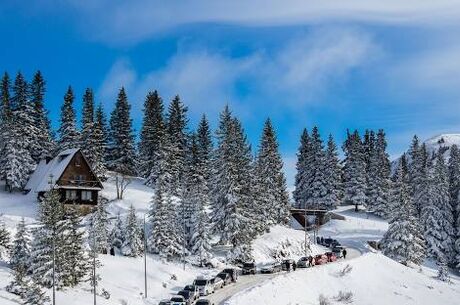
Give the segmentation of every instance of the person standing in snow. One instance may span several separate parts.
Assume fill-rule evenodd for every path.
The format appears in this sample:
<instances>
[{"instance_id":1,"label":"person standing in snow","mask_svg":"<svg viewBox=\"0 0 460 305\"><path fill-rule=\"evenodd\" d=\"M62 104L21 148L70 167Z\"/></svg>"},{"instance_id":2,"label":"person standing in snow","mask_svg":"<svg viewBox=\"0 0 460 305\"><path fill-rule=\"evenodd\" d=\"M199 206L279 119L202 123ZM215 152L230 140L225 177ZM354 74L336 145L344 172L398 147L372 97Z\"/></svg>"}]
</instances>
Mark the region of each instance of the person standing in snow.
<instances>
[{"instance_id":1,"label":"person standing in snow","mask_svg":"<svg viewBox=\"0 0 460 305\"><path fill-rule=\"evenodd\" d=\"M344 248L342 252L344 260L345 259L346 259L347 252L345 248Z\"/></svg>"}]
</instances>

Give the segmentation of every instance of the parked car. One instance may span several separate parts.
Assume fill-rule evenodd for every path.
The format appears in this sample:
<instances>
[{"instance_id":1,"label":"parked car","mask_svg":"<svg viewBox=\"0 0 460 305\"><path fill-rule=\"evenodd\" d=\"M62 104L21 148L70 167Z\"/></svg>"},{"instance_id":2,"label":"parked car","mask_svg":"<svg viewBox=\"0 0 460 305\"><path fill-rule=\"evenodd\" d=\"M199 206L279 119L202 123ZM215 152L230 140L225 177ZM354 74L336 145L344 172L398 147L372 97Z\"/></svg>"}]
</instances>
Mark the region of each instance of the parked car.
<instances>
[{"instance_id":1,"label":"parked car","mask_svg":"<svg viewBox=\"0 0 460 305\"><path fill-rule=\"evenodd\" d=\"M287 271L289 271L293 269L294 264L296 264L296 262L292 259L286 259L282 261L282 270Z\"/></svg>"},{"instance_id":2,"label":"parked car","mask_svg":"<svg viewBox=\"0 0 460 305\"><path fill-rule=\"evenodd\" d=\"M337 259L336 255L332 252L326 252L326 255L328 259L328 262L335 262Z\"/></svg>"},{"instance_id":3,"label":"parked car","mask_svg":"<svg viewBox=\"0 0 460 305\"><path fill-rule=\"evenodd\" d=\"M300 268L306 268L308 267L309 259L308 257L302 257L298 260L297 265L297 267Z\"/></svg>"},{"instance_id":4,"label":"parked car","mask_svg":"<svg viewBox=\"0 0 460 305\"><path fill-rule=\"evenodd\" d=\"M196 301L199 297L199 291L197 287L198 286L192 285L186 285L183 289L183 290L190 291L192 293L194 301L195 299Z\"/></svg>"},{"instance_id":5,"label":"parked car","mask_svg":"<svg viewBox=\"0 0 460 305\"><path fill-rule=\"evenodd\" d=\"M317 255L314 257L314 261L315 265L319 265L326 264L328 261L328 259L326 255L324 254L319 254L321 255Z\"/></svg>"},{"instance_id":6,"label":"parked car","mask_svg":"<svg viewBox=\"0 0 460 305\"><path fill-rule=\"evenodd\" d=\"M230 274L223 272L221 272L216 276L222 279L224 283L224 287L225 286L229 284L233 282L232 281Z\"/></svg>"},{"instance_id":7,"label":"parked car","mask_svg":"<svg viewBox=\"0 0 460 305\"><path fill-rule=\"evenodd\" d=\"M250 274L256 274L256 267L254 262L247 262L249 263L244 263L242 269L242 273L243 275Z\"/></svg>"},{"instance_id":8,"label":"parked car","mask_svg":"<svg viewBox=\"0 0 460 305\"><path fill-rule=\"evenodd\" d=\"M220 289L224 287L224 280L223 282L222 278L215 276L217 277L215 277L211 279L210 280L210 281L214 288L214 290L216 290Z\"/></svg>"},{"instance_id":9,"label":"parked car","mask_svg":"<svg viewBox=\"0 0 460 305\"><path fill-rule=\"evenodd\" d=\"M159 305L170 305L171 303L171 301L169 300L161 300L159 303Z\"/></svg>"},{"instance_id":10,"label":"parked car","mask_svg":"<svg viewBox=\"0 0 460 305\"><path fill-rule=\"evenodd\" d=\"M231 278L232 282L236 282L238 278L238 273L237 269L230 268L226 268L221 272L229 274Z\"/></svg>"},{"instance_id":11,"label":"parked car","mask_svg":"<svg viewBox=\"0 0 460 305\"><path fill-rule=\"evenodd\" d=\"M337 246L341 246L340 242L334 239L331 243L330 246L331 249Z\"/></svg>"},{"instance_id":12,"label":"parked car","mask_svg":"<svg viewBox=\"0 0 460 305\"><path fill-rule=\"evenodd\" d=\"M278 262L271 262L263 265L261 269L261 273L271 273L280 272L282 269L282 267L280 263Z\"/></svg>"},{"instance_id":13,"label":"parked car","mask_svg":"<svg viewBox=\"0 0 460 305\"><path fill-rule=\"evenodd\" d=\"M200 297L201 296L206 296L214 292L214 287L209 280L205 279L196 279L193 283L198 289Z\"/></svg>"},{"instance_id":14,"label":"parked car","mask_svg":"<svg viewBox=\"0 0 460 305\"><path fill-rule=\"evenodd\" d=\"M326 247L330 247L331 243L332 245L333 239L331 238L325 238L322 245Z\"/></svg>"},{"instance_id":15,"label":"parked car","mask_svg":"<svg viewBox=\"0 0 460 305\"><path fill-rule=\"evenodd\" d=\"M332 251L336 256L338 258L342 258L343 256L343 251L344 247L342 246L335 246L332 250Z\"/></svg>"},{"instance_id":16,"label":"parked car","mask_svg":"<svg viewBox=\"0 0 460 305\"><path fill-rule=\"evenodd\" d=\"M185 300L185 304L188 305L192 305L195 301L195 296L193 292L191 291L186 290L182 290L178 292L178 296L179 295L183 296Z\"/></svg>"},{"instance_id":17,"label":"parked car","mask_svg":"<svg viewBox=\"0 0 460 305\"><path fill-rule=\"evenodd\" d=\"M214 303L211 303L209 300L205 299L200 299L194 304L197 305L214 305Z\"/></svg>"},{"instance_id":18,"label":"parked car","mask_svg":"<svg viewBox=\"0 0 460 305\"><path fill-rule=\"evenodd\" d=\"M170 305L186 305L186 302L183 296L179 295L177 295L173 296L170 300Z\"/></svg>"}]
</instances>

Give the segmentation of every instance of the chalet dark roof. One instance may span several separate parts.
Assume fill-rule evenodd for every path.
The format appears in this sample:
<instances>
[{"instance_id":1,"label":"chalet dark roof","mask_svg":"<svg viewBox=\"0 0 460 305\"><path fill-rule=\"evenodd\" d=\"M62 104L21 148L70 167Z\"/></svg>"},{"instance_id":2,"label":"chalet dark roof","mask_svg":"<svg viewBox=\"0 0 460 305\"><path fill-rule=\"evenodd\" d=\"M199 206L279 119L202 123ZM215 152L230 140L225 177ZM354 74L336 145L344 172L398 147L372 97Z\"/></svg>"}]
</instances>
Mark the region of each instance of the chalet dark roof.
<instances>
[{"instance_id":1,"label":"chalet dark roof","mask_svg":"<svg viewBox=\"0 0 460 305\"><path fill-rule=\"evenodd\" d=\"M61 177L67 167L74 156L81 149L78 148L68 149L61 152L54 158L50 160L41 160L33 173L30 177L24 189L36 192L45 192L50 190L50 185L49 183L50 175L52 175L53 183L55 184L57 180Z\"/></svg>"}]
</instances>

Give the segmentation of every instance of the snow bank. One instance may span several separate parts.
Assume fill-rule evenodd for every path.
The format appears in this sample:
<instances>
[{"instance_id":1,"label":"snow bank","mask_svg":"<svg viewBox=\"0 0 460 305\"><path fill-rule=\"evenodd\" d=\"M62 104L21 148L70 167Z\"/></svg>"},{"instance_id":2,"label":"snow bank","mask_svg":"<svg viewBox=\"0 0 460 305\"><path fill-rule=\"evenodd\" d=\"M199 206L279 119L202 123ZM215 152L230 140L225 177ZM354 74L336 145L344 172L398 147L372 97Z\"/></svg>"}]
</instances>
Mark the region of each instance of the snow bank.
<instances>
[{"instance_id":1,"label":"snow bank","mask_svg":"<svg viewBox=\"0 0 460 305\"><path fill-rule=\"evenodd\" d=\"M264 282L256 287L250 288L237 294L224 303L229 305L276 304L317 304L320 293L328 298L332 304L341 304L334 301L334 297L338 295L340 291L353 293L353 305L366 305L370 304L377 305L400 304L429 305L433 304L454 305L458 304L460 293L459 278L453 278L451 284L440 281L434 278L435 273L432 269L424 268L419 271L404 266L380 254L368 253L360 257L352 260L301 270L283 275ZM340 271L348 264L352 265L352 271L340 277Z\"/></svg>"},{"instance_id":2,"label":"snow bank","mask_svg":"<svg viewBox=\"0 0 460 305\"><path fill-rule=\"evenodd\" d=\"M275 226L270 228L270 232L264 234L256 239L253 243L253 251L252 253L256 263L261 264L274 260L275 257L280 257L280 253L285 254L284 257L297 259L305 255L304 250L304 244L305 238L304 231L292 229L284 226ZM311 244L311 250L313 254L322 253L326 251L324 247Z\"/></svg>"}]
</instances>

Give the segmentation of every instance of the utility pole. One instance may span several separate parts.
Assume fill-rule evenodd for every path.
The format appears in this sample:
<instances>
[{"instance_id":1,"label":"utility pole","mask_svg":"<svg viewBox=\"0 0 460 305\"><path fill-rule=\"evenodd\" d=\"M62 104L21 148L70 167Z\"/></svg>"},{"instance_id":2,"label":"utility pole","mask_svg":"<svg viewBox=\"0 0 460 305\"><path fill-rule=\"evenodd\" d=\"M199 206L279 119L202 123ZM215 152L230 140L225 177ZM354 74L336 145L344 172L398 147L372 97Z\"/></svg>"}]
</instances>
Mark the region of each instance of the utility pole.
<instances>
[{"instance_id":1,"label":"utility pole","mask_svg":"<svg viewBox=\"0 0 460 305\"><path fill-rule=\"evenodd\" d=\"M55 265L56 257L55 240L56 228L56 224L54 224L52 236L52 304L55 305ZM48 182L50 186L50 192L53 191L53 176L54 175L50 174Z\"/></svg>"},{"instance_id":2,"label":"utility pole","mask_svg":"<svg viewBox=\"0 0 460 305\"><path fill-rule=\"evenodd\" d=\"M185 270L185 264L186 266L185 257L185 252L186 244L185 246L186 240L186 225L185 210L185 206L186 205L182 204L183 208L182 219L183 217L183 233L182 252L183 266L183 270Z\"/></svg>"},{"instance_id":3,"label":"utility pole","mask_svg":"<svg viewBox=\"0 0 460 305\"><path fill-rule=\"evenodd\" d=\"M304 243L305 255L306 257L308 253L307 252L307 217L306 206L304 206Z\"/></svg>"},{"instance_id":4,"label":"utility pole","mask_svg":"<svg viewBox=\"0 0 460 305\"><path fill-rule=\"evenodd\" d=\"M147 241L146 221L146 214L144 214L143 222L144 228L144 284L145 294L145 298L147 298L147 259L146 261L147 253Z\"/></svg>"},{"instance_id":5,"label":"utility pole","mask_svg":"<svg viewBox=\"0 0 460 305\"><path fill-rule=\"evenodd\" d=\"M96 305L96 253L97 255L96 249L95 234L94 223L92 220L93 236L93 297L94 305Z\"/></svg>"}]
</instances>

